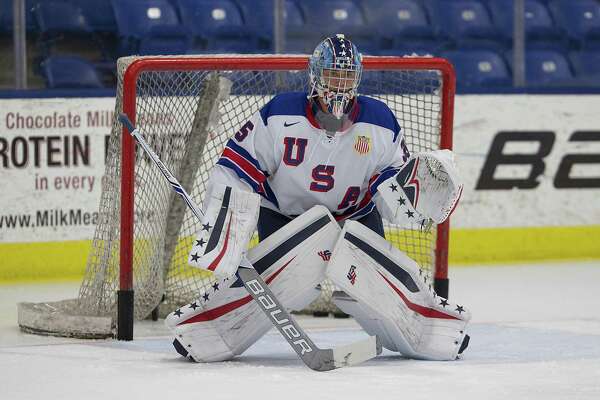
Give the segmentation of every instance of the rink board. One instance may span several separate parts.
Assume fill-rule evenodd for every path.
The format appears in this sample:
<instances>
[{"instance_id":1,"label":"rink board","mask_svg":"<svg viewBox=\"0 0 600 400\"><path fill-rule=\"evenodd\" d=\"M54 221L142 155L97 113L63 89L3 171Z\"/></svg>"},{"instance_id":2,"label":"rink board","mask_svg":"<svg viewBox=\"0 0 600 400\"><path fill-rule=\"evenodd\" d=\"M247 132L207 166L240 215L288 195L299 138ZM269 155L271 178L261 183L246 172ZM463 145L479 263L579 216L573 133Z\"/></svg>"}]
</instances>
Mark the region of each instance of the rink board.
<instances>
[{"instance_id":1,"label":"rink board","mask_svg":"<svg viewBox=\"0 0 600 400\"><path fill-rule=\"evenodd\" d=\"M600 259L600 247L597 242L600 237L600 226L571 227L513 228L481 229L452 229L449 253L450 266L463 265L486 264L564 260L577 260ZM2 259L0 266L0 282L47 280L78 280L82 278L91 244L91 240L84 241L49 242L37 243L0 243L0 252Z\"/></svg>"},{"instance_id":2,"label":"rink board","mask_svg":"<svg viewBox=\"0 0 600 400\"><path fill-rule=\"evenodd\" d=\"M600 123L597 111L600 95L466 95L456 97L454 143L458 165L465 180L463 197L451 221L450 263L454 264L600 258L600 247L596 243L600 233ZM98 215L97 208L103 181L106 138L110 131L114 98L88 98L83 102L79 99L0 99L0 193L0 280L77 279L82 275ZM520 164L513 162L522 155L524 161Z\"/></svg>"}]
</instances>

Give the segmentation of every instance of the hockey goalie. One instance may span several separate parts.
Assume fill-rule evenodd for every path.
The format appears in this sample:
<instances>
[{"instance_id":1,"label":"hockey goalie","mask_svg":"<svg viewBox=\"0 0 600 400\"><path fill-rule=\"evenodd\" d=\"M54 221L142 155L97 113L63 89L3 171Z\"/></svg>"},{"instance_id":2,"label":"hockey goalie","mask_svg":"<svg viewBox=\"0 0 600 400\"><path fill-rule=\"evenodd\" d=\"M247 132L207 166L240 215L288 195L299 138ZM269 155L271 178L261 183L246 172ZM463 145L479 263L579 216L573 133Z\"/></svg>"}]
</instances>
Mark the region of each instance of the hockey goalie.
<instances>
[{"instance_id":1,"label":"hockey goalie","mask_svg":"<svg viewBox=\"0 0 600 400\"><path fill-rule=\"evenodd\" d=\"M382 218L398 225L443 223L454 210L462 191L462 184L451 153L447 150L410 154L397 119L383 102L357 94L362 72L361 56L356 46L339 33L319 43L309 60L310 85L307 92L282 93L274 97L233 135L211 172L210 183L203 205L205 217L188 259L192 266L214 272L215 281L195 302L177 309L167 317L166 323L175 336L174 346L179 353L197 362L228 360L242 353L272 327L272 323L248 294L235 274L240 265L252 265L287 309L296 310L304 308L318 296L318 284L328 277L341 290L334 293L333 300L340 309L354 317L367 333L377 336L384 347L410 358L434 360L454 360L466 349L469 339L465 331L471 315L466 309L436 295L427 276L411 258L385 240ZM248 245L254 230L258 230L259 244L248 251Z\"/></svg>"}]
</instances>

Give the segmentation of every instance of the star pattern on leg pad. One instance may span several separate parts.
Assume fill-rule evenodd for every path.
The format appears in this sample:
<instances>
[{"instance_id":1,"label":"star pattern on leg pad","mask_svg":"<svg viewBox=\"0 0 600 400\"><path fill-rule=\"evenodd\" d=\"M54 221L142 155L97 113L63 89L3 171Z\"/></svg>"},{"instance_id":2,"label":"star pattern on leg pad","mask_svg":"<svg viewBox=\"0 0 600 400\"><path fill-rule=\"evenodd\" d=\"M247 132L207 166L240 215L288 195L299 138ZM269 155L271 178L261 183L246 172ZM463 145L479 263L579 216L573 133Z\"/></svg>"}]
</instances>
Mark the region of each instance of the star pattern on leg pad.
<instances>
[{"instance_id":1,"label":"star pattern on leg pad","mask_svg":"<svg viewBox=\"0 0 600 400\"><path fill-rule=\"evenodd\" d=\"M400 197L397 201L401 204L399 205L405 205L406 201L406 200Z\"/></svg>"},{"instance_id":2,"label":"star pattern on leg pad","mask_svg":"<svg viewBox=\"0 0 600 400\"><path fill-rule=\"evenodd\" d=\"M398 186L393 184L392 184L388 187L390 188L392 192L397 192L398 190Z\"/></svg>"},{"instance_id":3,"label":"star pattern on leg pad","mask_svg":"<svg viewBox=\"0 0 600 400\"><path fill-rule=\"evenodd\" d=\"M414 212L411 212L409 209L408 211L407 209L406 214L408 217L409 218L413 218L414 216Z\"/></svg>"},{"instance_id":4,"label":"star pattern on leg pad","mask_svg":"<svg viewBox=\"0 0 600 400\"><path fill-rule=\"evenodd\" d=\"M465 311L463 307L459 305L458 304L455 310L456 311L460 314Z\"/></svg>"},{"instance_id":5,"label":"star pattern on leg pad","mask_svg":"<svg viewBox=\"0 0 600 400\"><path fill-rule=\"evenodd\" d=\"M209 300L209 295L210 294L206 293L202 296L205 302Z\"/></svg>"},{"instance_id":6,"label":"star pattern on leg pad","mask_svg":"<svg viewBox=\"0 0 600 400\"><path fill-rule=\"evenodd\" d=\"M180 309L176 309L173 313L175 315L179 318L179 316L180 318L182 314L183 316L183 311L182 313Z\"/></svg>"},{"instance_id":7,"label":"star pattern on leg pad","mask_svg":"<svg viewBox=\"0 0 600 400\"><path fill-rule=\"evenodd\" d=\"M207 242L203 240L205 239L199 239L201 240L196 240L196 246L204 247L202 246Z\"/></svg>"},{"instance_id":8,"label":"star pattern on leg pad","mask_svg":"<svg viewBox=\"0 0 600 400\"><path fill-rule=\"evenodd\" d=\"M212 285L212 287L215 292L219 290L219 284L220 283L216 282Z\"/></svg>"},{"instance_id":9,"label":"star pattern on leg pad","mask_svg":"<svg viewBox=\"0 0 600 400\"><path fill-rule=\"evenodd\" d=\"M201 225L203 226L202 230L210 231L209 230L213 227L208 223Z\"/></svg>"},{"instance_id":10,"label":"star pattern on leg pad","mask_svg":"<svg viewBox=\"0 0 600 400\"><path fill-rule=\"evenodd\" d=\"M448 304L449 306L449 304L446 299L442 298L442 299L439 305L443 306L445 308Z\"/></svg>"},{"instance_id":11,"label":"star pattern on leg pad","mask_svg":"<svg viewBox=\"0 0 600 400\"><path fill-rule=\"evenodd\" d=\"M195 254L191 255L191 261L195 262L199 260L200 257L199 257L197 253L193 253Z\"/></svg>"},{"instance_id":12,"label":"star pattern on leg pad","mask_svg":"<svg viewBox=\"0 0 600 400\"><path fill-rule=\"evenodd\" d=\"M194 310L199 307L196 303L196 302L192 303L188 306Z\"/></svg>"}]
</instances>

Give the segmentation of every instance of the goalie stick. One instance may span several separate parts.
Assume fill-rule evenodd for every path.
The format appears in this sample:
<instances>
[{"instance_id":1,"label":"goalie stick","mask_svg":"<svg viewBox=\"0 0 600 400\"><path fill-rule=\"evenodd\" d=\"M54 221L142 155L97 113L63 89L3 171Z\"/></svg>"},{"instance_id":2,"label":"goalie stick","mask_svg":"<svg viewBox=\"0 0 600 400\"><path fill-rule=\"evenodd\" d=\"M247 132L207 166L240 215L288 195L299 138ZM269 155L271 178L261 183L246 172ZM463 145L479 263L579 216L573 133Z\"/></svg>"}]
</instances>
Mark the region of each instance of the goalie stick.
<instances>
[{"instance_id":1,"label":"goalie stick","mask_svg":"<svg viewBox=\"0 0 600 400\"><path fill-rule=\"evenodd\" d=\"M361 363L377 356L383 349L376 335L364 340L330 349L319 349L297 323L293 317L282 305L252 265L241 265L236 273L243 283L247 291L303 362L310 368L317 371L325 371ZM121 113L118 120L124 125L137 142L153 161L176 193L180 195L197 218L201 220L202 212L178 181L148 144L126 115Z\"/></svg>"}]
</instances>

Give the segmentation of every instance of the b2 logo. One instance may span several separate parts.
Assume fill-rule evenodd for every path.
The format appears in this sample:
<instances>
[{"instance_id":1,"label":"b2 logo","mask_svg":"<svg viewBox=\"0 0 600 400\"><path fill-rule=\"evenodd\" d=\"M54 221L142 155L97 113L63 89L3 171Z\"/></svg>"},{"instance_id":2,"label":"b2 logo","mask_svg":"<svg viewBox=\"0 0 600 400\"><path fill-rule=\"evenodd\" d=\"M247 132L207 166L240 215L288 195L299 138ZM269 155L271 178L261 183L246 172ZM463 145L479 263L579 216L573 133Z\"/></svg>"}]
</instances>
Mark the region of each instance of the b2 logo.
<instances>
[{"instance_id":1,"label":"b2 logo","mask_svg":"<svg viewBox=\"0 0 600 400\"><path fill-rule=\"evenodd\" d=\"M475 188L477 190L508 190L513 188L526 189L536 188L540 183L537 178L544 173L546 165L544 159L552 150L556 136L553 131L501 131L495 136ZM596 164L596 171L600 162L600 154L586 153L588 154L567 154L562 157L553 181L554 187L558 189L571 188L600 188L600 176L584 177L571 177L571 172L576 165ZM497 168L502 165L520 165L529 167L529 175L525 178L495 178L494 174ZM510 142L538 142L539 146L536 153L518 153L508 154L504 153L505 145ZM569 137L569 143L593 142L600 143L600 131L576 131Z\"/></svg>"}]
</instances>

